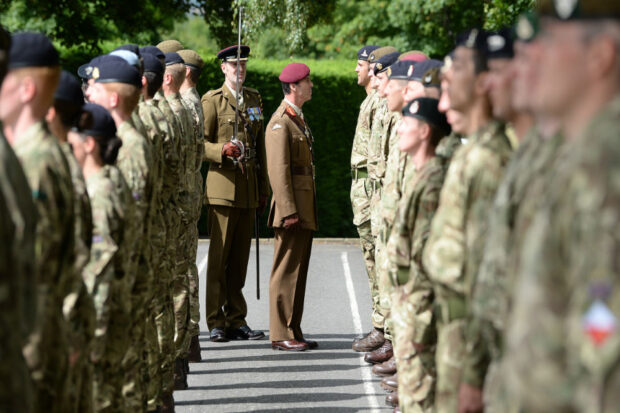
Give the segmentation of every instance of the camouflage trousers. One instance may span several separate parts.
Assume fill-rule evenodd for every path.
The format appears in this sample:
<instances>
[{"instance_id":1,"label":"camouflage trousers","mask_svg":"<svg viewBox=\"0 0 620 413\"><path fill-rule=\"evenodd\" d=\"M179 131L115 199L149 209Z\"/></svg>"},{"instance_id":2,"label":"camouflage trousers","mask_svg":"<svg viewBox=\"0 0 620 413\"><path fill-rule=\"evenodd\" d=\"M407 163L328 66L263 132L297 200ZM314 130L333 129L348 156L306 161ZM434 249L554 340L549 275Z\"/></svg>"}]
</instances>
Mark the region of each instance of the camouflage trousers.
<instances>
[{"instance_id":1,"label":"camouflage trousers","mask_svg":"<svg viewBox=\"0 0 620 413\"><path fill-rule=\"evenodd\" d=\"M445 323L439 323L436 356L437 381L436 388L436 403L435 408L437 413L452 413L457 411L458 407L458 393L462 378L463 366L463 362L465 354L465 340L464 335L465 331L466 321L462 319L458 319Z\"/></svg>"},{"instance_id":2,"label":"camouflage trousers","mask_svg":"<svg viewBox=\"0 0 620 413\"><path fill-rule=\"evenodd\" d=\"M379 290L376 277L375 266L375 238L372 236L370 220L368 220L356 227L360 238L360 242L363 254L367 272L372 303L373 315L374 313L379 304ZM382 329L384 324L375 324L375 320L373 316L373 327Z\"/></svg>"},{"instance_id":3,"label":"camouflage trousers","mask_svg":"<svg viewBox=\"0 0 620 413\"><path fill-rule=\"evenodd\" d=\"M122 362L123 371L125 376L125 380L122 389L122 396L128 411L142 411L146 409L147 399L146 384L148 380L146 376L147 372L145 340L146 316L145 310L139 311L132 307L132 313L135 317L129 332L130 342L129 347Z\"/></svg>"},{"instance_id":4,"label":"camouflage trousers","mask_svg":"<svg viewBox=\"0 0 620 413\"><path fill-rule=\"evenodd\" d=\"M398 374L398 384L399 406L402 412L433 412L435 392L436 375L435 362L435 344L432 339L427 343L420 343L421 337L428 336L423 330L432 323L432 307L427 311L419 312L420 296L412 292L414 280L410 280L406 285L394 287L392 294L392 302L391 317L393 321L393 344Z\"/></svg>"},{"instance_id":5,"label":"camouflage trousers","mask_svg":"<svg viewBox=\"0 0 620 413\"><path fill-rule=\"evenodd\" d=\"M503 366L501 360L495 360L490 363L485 379L483 397L485 408L485 412L492 413L519 413L521 410L518 403L510 397L510 393L507 389L504 378L506 366Z\"/></svg>"},{"instance_id":6,"label":"camouflage trousers","mask_svg":"<svg viewBox=\"0 0 620 413\"><path fill-rule=\"evenodd\" d=\"M189 334L190 338L199 335L200 308L199 295L199 278L198 269L196 264L199 235L198 230L198 221L200 217L202 206L202 178L200 175L200 180L197 179L196 190L194 194L194 220L191 228L189 250L189 285L190 315Z\"/></svg>"},{"instance_id":7,"label":"camouflage trousers","mask_svg":"<svg viewBox=\"0 0 620 413\"><path fill-rule=\"evenodd\" d=\"M391 316L392 298L393 285L389 270L390 270L390 257L389 257L385 234L387 231L387 227L380 229L380 234L376 241L375 260L375 267L379 297L379 304L377 310L383 320L384 335L387 340L393 341L393 324Z\"/></svg>"},{"instance_id":8,"label":"camouflage trousers","mask_svg":"<svg viewBox=\"0 0 620 413\"><path fill-rule=\"evenodd\" d=\"M174 338L175 354L176 358L181 358L185 357L189 349L190 339L189 331L190 315L190 295L189 286L190 256L189 252L191 244L192 219L193 215L191 202L184 202L181 214L181 222L176 244L177 244L175 269L173 275L173 297L175 328L174 331Z\"/></svg>"},{"instance_id":9,"label":"camouflage trousers","mask_svg":"<svg viewBox=\"0 0 620 413\"><path fill-rule=\"evenodd\" d=\"M122 395L122 391L124 376L120 362L111 363L111 362L102 361L94 365L93 372L93 389L94 411L98 413L115 413L124 411L128 411L125 406Z\"/></svg>"},{"instance_id":10,"label":"camouflage trousers","mask_svg":"<svg viewBox=\"0 0 620 413\"><path fill-rule=\"evenodd\" d=\"M93 368L90 362L88 348L82 349L82 353L69 370L68 384L67 389L68 393L69 405L67 412L84 413L93 412Z\"/></svg>"}]
</instances>

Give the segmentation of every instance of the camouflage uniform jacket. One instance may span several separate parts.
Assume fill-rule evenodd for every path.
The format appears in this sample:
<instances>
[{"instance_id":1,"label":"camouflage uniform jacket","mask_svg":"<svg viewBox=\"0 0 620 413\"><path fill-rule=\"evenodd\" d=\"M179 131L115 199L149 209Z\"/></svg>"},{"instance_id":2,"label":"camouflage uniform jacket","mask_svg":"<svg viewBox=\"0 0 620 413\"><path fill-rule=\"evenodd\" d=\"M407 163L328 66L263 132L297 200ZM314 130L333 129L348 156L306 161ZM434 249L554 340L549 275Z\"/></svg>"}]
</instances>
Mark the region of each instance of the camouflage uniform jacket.
<instances>
[{"instance_id":1,"label":"camouflage uniform jacket","mask_svg":"<svg viewBox=\"0 0 620 413\"><path fill-rule=\"evenodd\" d=\"M415 165L408 161L408 157L406 153L400 151L398 146L399 138L397 131L401 121L401 115L397 113L392 113L391 118L386 129L387 157L385 161L385 171L378 211L378 224L379 232L382 242L387 243L392 227L397 216L396 211L401 197L406 173L407 177L407 182L411 182L415 173Z\"/></svg>"},{"instance_id":2,"label":"camouflage uniform jacket","mask_svg":"<svg viewBox=\"0 0 620 413\"><path fill-rule=\"evenodd\" d=\"M620 124L620 98L616 97L607 107L600 111L580 136L564 144L547 176L544 192L533 194L543 199L525 238L520 267L512 298L514 303L506 333L506 357L510 387L524 411L587 411L608 413L617 411L620 400L618 385L620 381L620 332L617 327L620 314L620 289L618 260L620 225L619 205L620 201L620 147L618 143L618 128Z\"/></svg>"},{"instance_id":3,"label":"camouflage uniform jacket","mask_svg":"<svg viewBox=\"0 0 620 413\"><path fill-rule=\"evenodd\" d=\"M3 246L0 251L0 329L4 332L0 340L0 378L4 384L0 392L0 404L3 410L29 413L32 408L32 390L28 368L22 353L22 348L35 323L37 304L35 298L35 277L33 261L35 239L36 211L29 186L19 161L0 129L0 242Z\"/></svg>"},{"instance_id":4,"label":"camouflage uniform jacket","mask_svg":"<svg viewBox=\"0 0 620 413\"><path fill-rule=\"evenodd\" d=\"M83 271L89 260L93 226L90 202L81 168L74 156L70 144L65 142L60 144L69 166L75 194L74 202L75 220L74 224L75 234L75 253L74 270L77 275L72 286L66 293L63 306L63 313L73 332L71 343L72 348L79 350L87 347L92 338L94 325L94 310L93 303L86 289L83 278Z\"/></svg>"},{"instance_id":5,"label":"camouflage uniform jacket","mask_svg":"<svg viewBox=\"0 0 620 413\"><path fill-rule=\"evenodd\" d=\"M42 121L34 124L21 136L17 137L14 143L15 151L22 165L30 186L37 211L37 221L34 258L37 290L37 310L36 325L24 350L24 354L29 365L33 379L54 386L62 380L57 376L65 372L69 333L69 327L62 314L63 302L68 286L72 285L76 276L73 268L74 248L74 195L69 167L56 138L48 131L46 126Z\"/></svg>"},{"instance_id":6,"label":"camouflage uniform jacket","mask_svg":"<svg viewBox=\"0 0 620 413\"><path fill-rule=\"evenodd\" d=\"M432 285L422 265L422 253L429 234L432 220L439 203L439 196L450 160L442 156L435 156L422 166L413 176L406 186L397 211L398 217L388 243L388 253L390 257L390 272L394 285L402 286L409 282L413 283L410 292L419 298L415 300L415 311L418 316L423 316L427 318L427 322L414 327L414 342L421 344L433 341L434 333L432 328L428 328L431 324L432 315L433 295Z\"/></svg>"},{"instance_id":7,"label":"camouflage uniform jacket","mask_svg":"<svg viewBox=\"0 0 620 413\"><path fill-rule=\"evenodd\" d=\"M387 155L387 145L385 144L387 140L387 136L385 136L385 126L392 117L388 110L386 99L381 97L375 92L376 96L375 109L371 124L370 136L368 146L368 155L367 166L369 177L375 182L375 185L380 185L383 178L384 168L379 169L379 164L386 161Z\"/></svg>"},{"instance_id":8,"label":"camouflage uniform jacket","mask_svg":"<svg viewBox=\"0 0 620 413\"><path fill-rule=\"evenodd\" d=\"M194 125L190 112L181 99L180 94L176 93L165 96L173 112L179 121L181 129L181 138L179 141L178 151L181 162L183 166L183 173L185 188L188 192L193 190L193 186L194 172L196 139Z\"/></svg>"},{"instance_id":9,"label":"camouflage uniform jacket","mask_svg":"<svg viewBox=\"0 0 620 413\"><path fill-rule=\"evenodd\" d=\"M189 88L182 92L181 96L192 115L194 127L197 128L196 135L197 139L196 144L196 159L194 173L200 174L200 170L204 155L204 120L205 122L200 96L195 88Z\"/></svg>"},{"instance_id":10,"label":"camouflage uniform jacket","mask_svg":"<svg viewBox=\"0 0 620 413\"><path fill-rule=\"evenodd\" d=\"M165 165L164 174L164 192L167 192L168 186L173 192L173 202L177 205L180 192L184 189L179 183L183 181L184 168L179 151L179 147L182 139L181 128L179 121L172 110L169 103L160 90L156 94L154 98L148 101L159 109L165 118L165 129L169 132L167 140L164 140ZM160 129L165 130L160 120Z\"/></svg>"},{"instance_id":11,"label":"camouflage uniform jacket","mask_svg":"<svg viewBox=\"0 0 620 413\"><path fill-rule=\"evenodd\" d=\"M127 257L132 246L127 242L131 229L129 221L133 216L133 208L130 189L118 179L118 172L114 166L104 166L101 170L90 176L86 182L91 204L94 225L90 260L84 271L84 278L89 294L93 297L96 313L96 326L92 352L92 360L99 363L120 363L128 344L127 328L131 326L132 314L131 286L128 277L129 266Z\"/></svg>"},{"instance_id":12,"label":"camouflage uniform jacket","mask_svg":"<svg viewBox=\"0 0 620 413\"><path fill-rule=\"evenodd\" d=\"M487 214L502 176L503 170L511 154L511 148L508 140L503 131L503 125L492 122L468 139L468 143L459 148L452 158L440 196L440 205L433 220L429 237L423 256L423 264L433 284L441 317L444 322L465 318L468 314L472 288L482 256L487 226Z\"/></svg>"},{"instance_id":13,"label":"camouflage uniform jacket","mask_svg":"<svg viewBox=\"0 0 620 413\"><path fill-rule=\"evenodd\" d=\"M358 177L358 171L364 171L368 173L367 167L370 138L373 118L379 102L378 93L373 89L361 104L354 138L352 146L351 160L352 178L351 192L350 194L354 217L353 224L359 226L370 219L370 198L372 194L369 180L362 177Z\"/></svg>"}]
</instances>

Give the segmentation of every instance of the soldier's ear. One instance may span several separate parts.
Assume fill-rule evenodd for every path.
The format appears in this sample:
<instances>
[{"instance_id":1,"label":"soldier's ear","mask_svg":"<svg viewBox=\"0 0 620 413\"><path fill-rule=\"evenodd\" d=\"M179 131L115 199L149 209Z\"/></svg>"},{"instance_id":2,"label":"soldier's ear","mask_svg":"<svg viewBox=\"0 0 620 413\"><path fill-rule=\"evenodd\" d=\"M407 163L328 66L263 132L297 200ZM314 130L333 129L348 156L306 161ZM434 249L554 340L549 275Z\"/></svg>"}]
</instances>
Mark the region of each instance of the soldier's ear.
<instances>
[{"instance_id":1,"label":"soldier's ear","mask_svg":"<svg viewBox=\"0 0 620 413\"><path fill-rule=\"evenodd\" d=\"M31 75L26 75L21 79L20 92L20 100L22 103L26 103L30 102L34 98L37 93L38 86L33 76Z\"/></svg>"}]
</instances>

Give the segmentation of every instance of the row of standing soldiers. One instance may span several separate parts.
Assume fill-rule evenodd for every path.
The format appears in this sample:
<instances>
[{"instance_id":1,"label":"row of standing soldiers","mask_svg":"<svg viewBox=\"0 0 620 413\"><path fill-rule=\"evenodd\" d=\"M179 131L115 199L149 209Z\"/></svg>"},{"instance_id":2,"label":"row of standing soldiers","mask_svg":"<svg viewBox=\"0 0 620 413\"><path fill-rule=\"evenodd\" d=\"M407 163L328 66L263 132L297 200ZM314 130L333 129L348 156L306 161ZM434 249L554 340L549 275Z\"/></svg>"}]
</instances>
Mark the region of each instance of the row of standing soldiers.
<instances>
[{"instance_id":1,"label":"row of standing soldiers","mask_svg":"<svg viewBox=\"0 0 620 413\"><path fill-rule=\"evenodd\" d=\"M536 14L522 15L514 28L491 32L473 29L459 37L455 50L442 62L428 59L420 52L398 53L394 47L364 46L358 53L358 82L369 94L361 105L351 158L352 173L351 200L367 269L372 299L372 331L354 341L353 350L363 352L387 391L386 403L403 412L618 412L620 379L619 203L620 40L619 3L593 0L538 2Z\"/></svg>"},{"instance_id":2,"label":"row of standing soldiers","mask_svg":"<svg viewBox=\"0 0 620 413\"><path fill-rule=\"evenodd\" d=\"M197 258L198 224L202 203L203 113L196 85L203 63L199 55L172 40L141 48L127 44L80 67L78 73L83 81L60 69L58 53L48 38L38 33L7 34L2 28L0 58L1 69L0 198L0 300L3 337L1 346L3 387L0 393L0 412L117 412L174 411L173 391L187 387L188 360L200 361Z\"/></svg>"}]
</instances>

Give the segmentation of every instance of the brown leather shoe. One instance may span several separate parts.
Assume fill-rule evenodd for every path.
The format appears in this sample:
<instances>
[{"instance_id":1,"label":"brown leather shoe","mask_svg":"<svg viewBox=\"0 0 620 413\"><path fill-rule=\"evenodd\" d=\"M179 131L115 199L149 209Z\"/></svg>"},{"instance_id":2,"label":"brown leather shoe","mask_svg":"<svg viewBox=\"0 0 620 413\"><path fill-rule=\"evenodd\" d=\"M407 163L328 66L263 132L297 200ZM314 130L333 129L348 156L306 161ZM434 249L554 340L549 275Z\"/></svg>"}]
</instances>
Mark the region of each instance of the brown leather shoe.
<instances>
[{"instance_id":1,"label":"brown leather shoe","mask_svg":"<svg viewBox=\"0 0 620 413\"><path fill-rule=\"evenodd\" d=\"M398 385L398 375L397 373L392 376L386 377L381 380L380 384L382 388L389 392L392 392L397 391Z\"/></svg>"},{"instance_id":2,"label":"brown leather shoe","mask_svg":"<svg viewBox=\"0 0 620 413\"><path fill-rule=\"evenodd\" d=\"M192 336L190 344L188 359L189 362L200 362L202 361L200 344L198 335L194 336Z\"/></svg>"},{"instance_id":3,"label":"brown leather shoe","mask_svg":"<svg viewBox=\"0 0 620 413\"><path fill-rule=\"evenodd\" d=\"M383 363L393 357L393 349L392 344L389 340L385 340L384 344L380 347L374 351L367 353L364 357L364 361L373 364Z\"/></svg>"},{"instance_id":4,"label":"brown leather shoe","mask_svg":"<svg viewBox=\"0 0 620 413\"><path fill-rule=\"evenodd\" d=\"M163 393L161 396L162 401L162 405L161 412L164 413L175 413L175 406L174 399L172 393Z\"/></svg>"},{"instance_id":5,"label":"brown leather shoe","mask_svg":"<svg viewBox=\"0 0 620 413\"><path fill-rule=\"evenodd\" d=\"M396 373L397 368L394 356L381 364L377 364L372 367L372 373L378 376L390 376Z\"/></svg>"},{"instance_id":6,"label":"brown leather shoe","mask_svg":"<svg viewBox=\"0 0 620 413\"><path fill-rule=\"evenodd\" d=\"M373 332L375 328L373 327L370 331L362 336L355 337L353 341L353 345L354 344L366 338Z\"/></svg>"},{"instance_id":7,"label":"brown leather shoe","mask_svg":"<svg viewBox=\"0 0 620 413\"><path fill-rule=\"evenodd\" d=\"M297 341L299 341L307 344L308 345L308 349L314 349L318 348L318 344L317 342L313 340L310 340L303 338Z\"/></svg>"},{"instance_id":8,"label":"brown leather shoe","mask_svg":"<svg viewBox=\"0 0 620 413\"><path fill-rule=\"evenodd\" d=\"M397 407L399 404L398 396L398 392L397 391L387 395L385 401L388 406Z\"/></svg>"},{"instance_id":9,"label":"brown leather shoe","mask_svg":"<svg viewBox=\"0 0 620 413\"><path fill-rule=\"evenodd\" d=\"M272 350L295 351L306 351L309 347L307 343L296 340L286 340L282 341L272 341Z\"/></svg>"},{"instance_id":10,"label":"brown leather shoe","mask_svg":"<svg viewBox=\"0 0 620 413\"><path fill-rule=\"evenodd\" d=\"M381 347L385 341L384 335L383 331L379 330L375 328L371 333L364 338L360 340L353 343L352 348L354 351L361 352L368 352L373 351Z\"/></svg>"}]
</instances>

